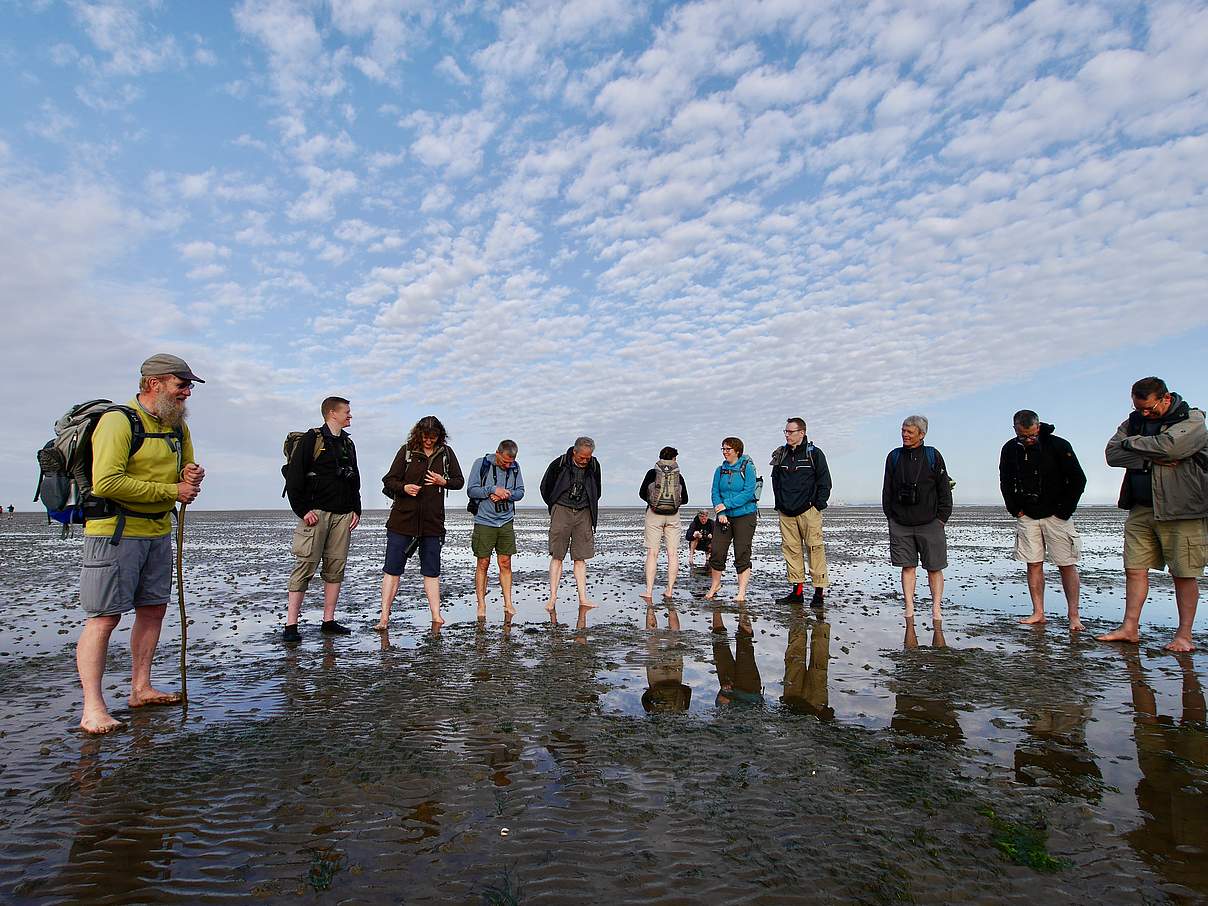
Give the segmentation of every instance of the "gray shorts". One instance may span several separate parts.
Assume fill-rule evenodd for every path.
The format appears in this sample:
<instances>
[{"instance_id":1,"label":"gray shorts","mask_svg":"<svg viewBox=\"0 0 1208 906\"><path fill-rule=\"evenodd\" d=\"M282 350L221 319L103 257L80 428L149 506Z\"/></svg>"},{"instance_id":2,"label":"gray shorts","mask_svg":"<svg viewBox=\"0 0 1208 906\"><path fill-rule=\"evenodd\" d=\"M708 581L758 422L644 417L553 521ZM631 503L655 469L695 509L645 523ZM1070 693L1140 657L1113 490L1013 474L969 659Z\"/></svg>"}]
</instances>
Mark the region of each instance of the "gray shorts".
<instances>
[{"instance_id":1,"label":"gray shorts","mask_svg":"<svg viewBox=\"0 0 1208 906\"><path fill-rule=\"evenodd\" d=\"M167 604L171 595L174 562L171 535L155 538L140 538L124 537L118 545L111 545L108 537L84 537L80 589L81 605L89 616L119 615L141 606Z\"/></svg>"},{"instance_id":2,"label":"gray shorts","mask_svg":"<svg viewBox=\"0 0 1208 906\"><path fill-rule=\"evenodd\" d=\"M551 513L549 533L549 553L554 560L565 560L569 549L571 557L574 561L591 559L594 555L594 531L592 527L590 509L586 507L578 510L573 510L559 504L555 504Z\"/></svg>"},{"instance_id":3,"label":"gray shorts","mask_svg":"<svg viewBox=\"0 0 1208 906\"><path fill-rule=\"evenodd\" d=\"M938 518L919 526L904 526L890 519L889 524L891 563L896 567L914 567L922 563L923 568L930 572L942 570L947 567L947 552L945 526Z\"/></svg>"}]
</instances>

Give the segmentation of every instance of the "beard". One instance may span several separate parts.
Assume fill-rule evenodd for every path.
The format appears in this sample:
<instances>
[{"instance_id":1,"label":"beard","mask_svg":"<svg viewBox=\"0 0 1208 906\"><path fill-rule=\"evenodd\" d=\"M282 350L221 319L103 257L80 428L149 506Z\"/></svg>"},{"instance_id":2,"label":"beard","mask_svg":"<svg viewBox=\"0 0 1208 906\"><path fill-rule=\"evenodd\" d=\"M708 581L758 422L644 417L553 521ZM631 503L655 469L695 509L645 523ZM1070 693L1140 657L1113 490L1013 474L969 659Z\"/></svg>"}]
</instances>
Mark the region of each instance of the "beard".
<instances>
[{"instance_id":1,"label":"beard","mask_svg":"<svg viewBox=\"0 0 1208 906\"><path fill-rule=\"evenodd\" d=\"M187 417L187 405L185 401L178 401L168 393L162 393L157 396L151 410L152 414L161 422L171 427L179 427Z\"/></svg>"}]
</instances>

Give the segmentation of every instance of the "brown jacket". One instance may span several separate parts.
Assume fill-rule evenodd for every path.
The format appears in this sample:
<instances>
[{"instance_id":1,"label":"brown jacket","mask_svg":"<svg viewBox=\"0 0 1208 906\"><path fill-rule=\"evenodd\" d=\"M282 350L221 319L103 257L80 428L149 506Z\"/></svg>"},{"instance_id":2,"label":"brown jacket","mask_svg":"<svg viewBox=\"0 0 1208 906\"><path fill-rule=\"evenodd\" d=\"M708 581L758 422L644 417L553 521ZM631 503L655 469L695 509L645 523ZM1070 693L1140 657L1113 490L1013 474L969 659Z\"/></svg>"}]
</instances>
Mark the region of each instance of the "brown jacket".
<instances>
[{"instance_id":1,"label":"brown jacket","mask_svg":"<svg viewBox=\"0 0 1208 906\"><path fill-rule=\"evenodd\" d=\"M398 452L388 472L383 478L383 489L393 496L394 500L387 523L387 528L396 533L411 536L444 536L444 493L438 485L423 485L426 472L430 470L439 474L448 473L448 490L460 490L465 484L464 476L454 453L449 447L436 447L430 461L420 449L411 451L409 464L407 460L407 448L404 444ZM422 486L419 494L413 498L403 490L408 483Z\"/></svg>"}]
</instances>

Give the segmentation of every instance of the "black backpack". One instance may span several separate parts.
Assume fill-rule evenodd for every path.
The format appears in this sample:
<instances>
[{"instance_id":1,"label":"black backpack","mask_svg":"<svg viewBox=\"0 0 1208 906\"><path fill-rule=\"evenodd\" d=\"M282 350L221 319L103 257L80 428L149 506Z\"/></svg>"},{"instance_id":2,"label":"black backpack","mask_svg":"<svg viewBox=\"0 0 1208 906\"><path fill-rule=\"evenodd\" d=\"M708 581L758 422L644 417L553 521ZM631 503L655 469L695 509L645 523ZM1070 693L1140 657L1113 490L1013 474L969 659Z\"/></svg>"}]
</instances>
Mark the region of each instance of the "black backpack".
<instances>
[{"instance_id":1,"label":"black backpack","mask_svg":"<svg viewBox=\"0 0 1208 906\"><path fill-rule=\"evenodd\" d=\"M309 429L305 431L292 431L287 434L283 446L283 451L286 461L281 468L283 479L287 478L288 468L293 457L302 447L302 441L312 430L315 434L315 439L312 458L312 464L324 450L324 441L321 429ZM286 497L287 488L283 486L282 498ZM308 473L307 478L311 477L314 473Z\"/></svg>"}]
</instances>

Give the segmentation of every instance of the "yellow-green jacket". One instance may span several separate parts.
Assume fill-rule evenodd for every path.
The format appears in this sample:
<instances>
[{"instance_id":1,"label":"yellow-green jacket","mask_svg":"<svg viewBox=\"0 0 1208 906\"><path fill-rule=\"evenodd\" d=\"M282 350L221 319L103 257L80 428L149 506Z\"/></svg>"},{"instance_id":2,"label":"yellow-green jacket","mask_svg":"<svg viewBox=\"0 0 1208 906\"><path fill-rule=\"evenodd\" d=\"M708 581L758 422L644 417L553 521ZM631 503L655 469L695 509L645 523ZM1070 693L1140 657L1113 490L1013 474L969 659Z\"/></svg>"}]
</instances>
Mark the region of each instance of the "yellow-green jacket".
<instances>
[{"instance_id":1,"label":"yellow-green jacket","mask_svg":"<svg viewBox=\"0 0 1208 906\"><path fill-rule=\"evenodd\" d=\"M175 439L148 437L133 456L129 455L132 433L128 417L120 412L108 412L99 419L92 435L93 470L92 481L94 494L114 501L129 510L147 513L170 511L176 504L180 474L184 466L196 461L188 425L183 425L183 449L174 451ZM124 537L151 538L172 534L172 519L169 513L158 519L127 518ZM165 433L173 430L145 411L135 397L126 404L140 415L147 433ZM85 529L85 536L113 537L118 517L88 520Z\"/></svg>"}]
</instances>

